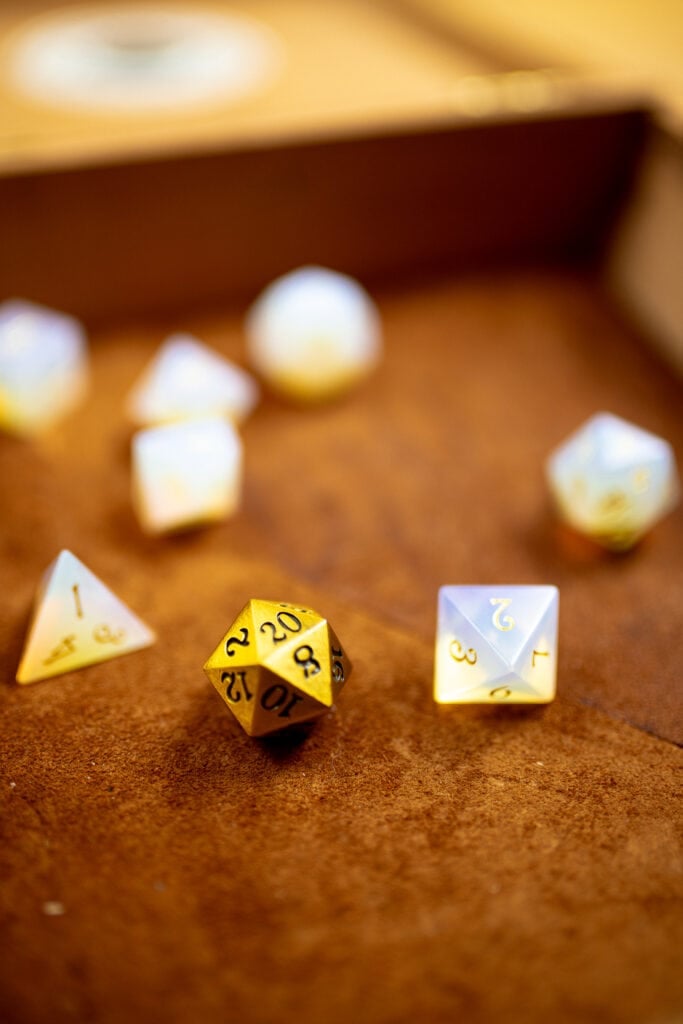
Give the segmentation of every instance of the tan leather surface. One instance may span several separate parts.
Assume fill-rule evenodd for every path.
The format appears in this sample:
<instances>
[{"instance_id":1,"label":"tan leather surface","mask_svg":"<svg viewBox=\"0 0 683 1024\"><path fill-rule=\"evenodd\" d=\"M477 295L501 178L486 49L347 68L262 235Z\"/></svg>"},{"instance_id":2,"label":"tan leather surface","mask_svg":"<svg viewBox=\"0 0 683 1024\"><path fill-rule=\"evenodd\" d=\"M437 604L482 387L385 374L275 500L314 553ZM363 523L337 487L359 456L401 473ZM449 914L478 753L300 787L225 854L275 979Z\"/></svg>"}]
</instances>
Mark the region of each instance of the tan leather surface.
<instances>
[{"instance_id":1,"label":"tan leather surface","mask_svg":"<svg viewBox=\"0 0 683 1024\"><path fill-rule=\"evenodd\" d=\"M668 437L682 454L681 387L583 280L541 273L446 281L382 295L387 357L373 380L342 403L304 412L267 398L245 427L247 469L243 511L228 525L174 539L144 538L129 506L128 429L122 418L122 398L168 328L188 327L229 355L242 356L240 319L232 314L198 315L182 323L128 326L93 338L93 389L88 403L40 443L0 439L2 541L0 861L3 954L0 958L0 1011L4 1022L333 1022L672 1022L683 1012L680 792L680 657L681 509L659 525L637 551L622 558L601 554L557 528L549 509L541 469L546 453L591 412L606 408ZM559 699L546 709L435 707L430 696L437 585L470 582L551 582L561 587ZM330 618L355 666L335 711L300 735L262 743L245 737L204 677L200 667L239 608L252 595L306 603ZM44 568L66 545L160 634L155 648L21 689L12 683L34 590ZM64 904L61 917L43 913L48 900Z\"/></svg>"}]
</instances>

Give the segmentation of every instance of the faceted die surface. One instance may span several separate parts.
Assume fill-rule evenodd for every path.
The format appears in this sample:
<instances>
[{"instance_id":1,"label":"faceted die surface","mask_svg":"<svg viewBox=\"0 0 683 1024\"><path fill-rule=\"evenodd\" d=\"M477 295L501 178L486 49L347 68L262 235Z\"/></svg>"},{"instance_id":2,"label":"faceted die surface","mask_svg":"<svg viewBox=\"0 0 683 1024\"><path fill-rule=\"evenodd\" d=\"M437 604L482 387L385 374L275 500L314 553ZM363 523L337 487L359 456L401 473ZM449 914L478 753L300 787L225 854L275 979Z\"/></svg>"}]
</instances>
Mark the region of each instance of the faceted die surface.
<instances>
[{"instance_id":1,"label":"faceted die surface","mask_svg":"<svg viewBox=\"0 0 683 1024\"><path fill-rule=\"evenodd\" d=\"M248 349L251 363L272 388L296 400L317 401L332 397L344 391L369 373L379 359L381 348L381 332L379 315L373 302L359 284L351 278L319 267L304 267L277 280L264 291L250 310L247 320Z\"/></svg>"},{"instance_id":2,"label":"faceted die surface","mask_svg":"<svg viewBox=\"0 0 683 1024\"><path fill-rule=\"evenodd\" d=\"M146 426L190 418L224 415L237 424L245 419L257 403L259 396L258 385L251 375L190 335L173 335L163 344L130 393L127 404L129 415L139 425Z\"/></svg>"},{"instance_id":3,"label":"faceted die surface","mask_svg":"<svg viewBox=\"0 0 683 1024\"><path fill-rule=\"evenodd\" d=\"M320 716L331 708L351 672L351 664L336 635L325 619L312 610L282 602L252 599L241 611L204 666L206 675L246 732L253 736L262 736Z\"/></svg>"},{"instance_id":4,"label":"faceted die surface","mask_svg":"<svg viewBox=\"0 0 683 1024\"><path fill-rule=\"evenodd\" d=\"M548 585L502 585L498 586L445 586L439 589L435 663L434 698L437 703L548 703L554 699L556 686L559 593L556 587Z\"/></svg>"},{"instance_id":5,"label":"faceted die surface","mask_svg":"<svg viewBox=\"0 0 683 1024\"><path fill-rule=\"evenodd\" d=\"M72 409L82 398L87 388L88 372L85 333L78 321L59 312L19 300L12 300L0 305L0 426L13 433L31 435L47 428Z\"/></svg>"},{"instance_id":6,"label":"faceted die surface","mask_svg":"<svg viewBox=\"0 0 683 1024\"><path fill-rule=\"evenodd\" d=\"M16 675L17 682L27 684L58 675L146 647L155 642L155 635L116 595L71 552L64 548L46 571L37 593L25 648Z\"/></svg>"},{"instance_id":7,"label":"faceted die surface","mask_svg":"<svg viewBox=\"0 0 683 1024\"><path fill-rule=\"evenodd\" d=\"M184 529L224 519L235 511L240 500L243 452L241 441L234 427L227 421L220 418L208 418L151 428L140 432L133 438L133 501L142 527L151 534Z\"/></svg>"},{"instance_id":8,"label":"faceted die surface","mask_svg":"<svg viewBox=\"0 0 683 1024\"><path fill-rule=\"evenodd\" d=\"M605 547L616 550L630 548L660 518L676 504L679 494L679 485L674 455L671 446L663 439L609 413L594 415L550 455L546 467L547 479L560 515L571 526Z\"/></svg>"}]
</instances>

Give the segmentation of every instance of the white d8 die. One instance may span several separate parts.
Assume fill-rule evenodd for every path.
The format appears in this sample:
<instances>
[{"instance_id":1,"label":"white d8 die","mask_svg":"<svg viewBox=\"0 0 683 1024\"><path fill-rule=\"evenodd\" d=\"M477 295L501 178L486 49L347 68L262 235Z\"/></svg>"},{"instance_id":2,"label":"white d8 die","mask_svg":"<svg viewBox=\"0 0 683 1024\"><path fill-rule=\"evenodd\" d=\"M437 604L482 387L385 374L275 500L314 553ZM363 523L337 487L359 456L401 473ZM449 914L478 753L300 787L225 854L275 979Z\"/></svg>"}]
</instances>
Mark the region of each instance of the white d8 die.
<instances>
[{"instance_id":1,"label":"white d8 die","mask_svg":"<svg viewBox=\"0 0 683 1024\"><path fill-rule=\"evenodd\" d=\"M0 427L20 435L32 435L46 429L68 412L80 401L86 391L88 376L86 340L83 328L77 320L51 309L19 300L11 300L0 305Z\"/></svg>"},{"instance_id":2,"label":"white d8 die","mask_svg":"<svg viewBox=\"0 0 683 1024\"><path fill-rule=\"evenodd\" d=\"M674 454L667 441L627 421L608 413L600 413L593 416L551 454L546 465L547 479L560 515L569 525L608 549L621 550L633 546L651 526L677 503L679 487Z\"/></svg>"},{"instance_id":3,"label":"white d8 die","mask_svg":"<svg viewBox=\"0 0 683 1024\"><path fill-rule=\"evenodd\" d=\"M220 418L208 418L151 428L140 432L133 438L133 501L142 527L151 534L180 530L221 520L233 513L238 507L241 491L243 448L236 430L229 422Z\"/></svg>"},{"instance_id":4,"label":"white d8 die","mask_svg":"<svg viewBox=\"0 0 683 1024\"><path fill-rule=\"evenodd\" d=\"M131 391L127 404L129 415L141 427L186 419L225 415L237 424L246 418L258 402L259 389L254 377L192 336L179 334L170 336L162 345Z\"/></svg>"},{"instance_id":5,"label":"white d8 die","mask_svg":"<svg viewBox=\"0 0 683 1024\"><path fill-rule=\"evenodd\" d=\"M559 592L554 585L502 585L498 586L444 586L439 589L435 663L434 698L437 703L548 703L554 699L556 686Z\"/></svg>"}]
</instances>

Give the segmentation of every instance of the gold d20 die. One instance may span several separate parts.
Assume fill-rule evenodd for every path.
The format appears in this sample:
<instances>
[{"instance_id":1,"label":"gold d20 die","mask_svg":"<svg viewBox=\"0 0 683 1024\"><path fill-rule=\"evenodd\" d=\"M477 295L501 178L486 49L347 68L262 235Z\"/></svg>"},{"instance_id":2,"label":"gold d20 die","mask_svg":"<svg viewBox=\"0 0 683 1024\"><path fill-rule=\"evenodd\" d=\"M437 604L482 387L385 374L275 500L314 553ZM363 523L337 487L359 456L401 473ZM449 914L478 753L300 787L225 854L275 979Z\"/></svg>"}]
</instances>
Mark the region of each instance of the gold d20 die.
<instances>
[{"instance_id":1,"label":"gold d20 die","mask_svg":"<svg viewBox=\"0 0 683 1024\"><path fill-rule=\"evenodd\" d=\"M251 599L241 611L203 667L206 675L246 732L252 736L262 736L317 717L331 708L349 676L352 666L337 637L325 619L314 611L283 602Z\"/></svg>"}]
</instances>

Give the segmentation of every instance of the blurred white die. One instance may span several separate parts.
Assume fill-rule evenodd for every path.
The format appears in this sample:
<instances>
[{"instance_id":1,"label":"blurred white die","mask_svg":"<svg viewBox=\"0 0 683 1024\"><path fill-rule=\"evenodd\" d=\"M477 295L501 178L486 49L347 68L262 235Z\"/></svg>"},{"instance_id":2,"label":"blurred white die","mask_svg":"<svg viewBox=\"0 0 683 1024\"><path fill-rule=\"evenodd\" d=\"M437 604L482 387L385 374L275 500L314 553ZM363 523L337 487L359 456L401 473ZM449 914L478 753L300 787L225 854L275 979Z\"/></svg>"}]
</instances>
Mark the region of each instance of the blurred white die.
<instances>
[{"instance_id":1,"label":"blurred white die","mask_svg":"<svg viewBox=\"0 0 683 1024\"><path fill-rule=\"evenodd\" d=\"M141 425L150 425L190 418L225 415L237 424L245 419L259 401L259 389L254 377L190 335L171 335L160 348L130 393L127 404L128 411L133 421Z\"/></svg>"},{"instance_id":2,"label":"blurred white die","mask_svg":"<svg viewBox=\"0 0 683 1024\"><path fill-rule=\"evenodd\" d=\"M554 585L502 585L498 586L444 586L439 589L435 661L434 698L437 703L548 703L554 699L556 686L559 592Z\"/></svg>"},{"instance_id":3,"label":"blurred white die","mask_svg":"<svg viewBox=\"0 0 683 1024\"><path fill-rule=\"evenodd\" d=\"M78 321L60 312L20 300L11 300L0 305L0 426L11 432L28 435L43 431L72 409L86 393L88 377L87 352L84 330Z\"/></svg>"},{"instance_id":4,"label":"blurred white die","mask_svg":"<svg viewBox=\"0 0 683 1024\"><path fill-rule=\"evenodd\" d=\"M133 439L133 502L142 527L151 534L184 529L224 519L238 508L241 491L243 451L241 441L234 427L226 420L219 418L207 418L160 426L138 432Z\"/></svg>"},{"instance_id":5,"label":"blurred white die","mask_svg":"<svg viewBox=\"0 0 683 1024\"><path fill-rule=\"evenodd\" d=\"M249 356L252 364L273 389L295 400L314 401L328 399L346 390L369 373L378 361L381 353L381 326L377 308L363 288L353 278L318 267L304 267L276 280L260 296L250 310L246 324Z\"/></svg>"},{"instance_id":6,"label":"blurred white die","mask_svg":"<svg viewBox=\"0 0 683 1024\"><path fill-rule=\"evenodd\" d=\"M546 468L548 482L560 514L568 524L607 548L618 550L630 548L659 519L675 505L680 494L674 453L667 441L609 413L600 413L593 416L550 455Z\"/></svg>"}]
</instances>

